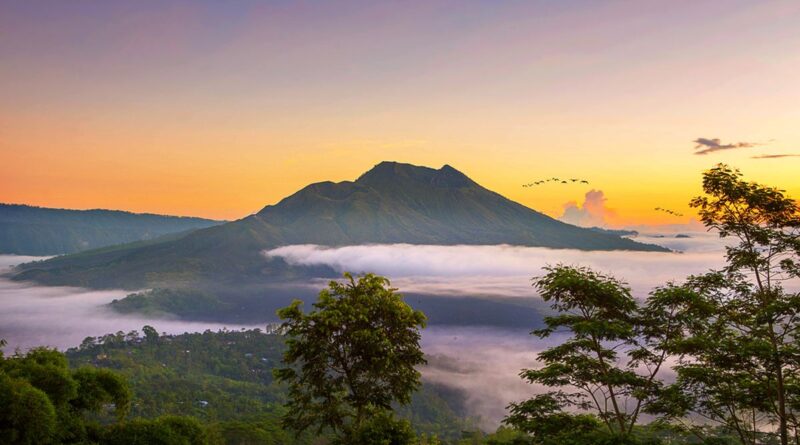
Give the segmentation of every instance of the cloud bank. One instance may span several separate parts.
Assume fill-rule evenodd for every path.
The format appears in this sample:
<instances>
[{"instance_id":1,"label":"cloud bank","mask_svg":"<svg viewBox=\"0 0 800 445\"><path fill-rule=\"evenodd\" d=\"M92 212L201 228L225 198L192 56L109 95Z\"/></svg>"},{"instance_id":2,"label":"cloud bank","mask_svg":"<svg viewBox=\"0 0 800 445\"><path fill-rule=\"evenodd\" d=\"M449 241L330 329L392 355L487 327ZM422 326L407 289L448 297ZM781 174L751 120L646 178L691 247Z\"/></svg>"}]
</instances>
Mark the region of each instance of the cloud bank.
<instances>
[{"instance_id":1,"label":"cloud bank","mask_svg":"<svg viewBox=\"0 0 800 445\"><path fill-rule=\"evenodd\" d=\"M393 283L403 291L441 295L535 298L530 281L531 277L541 274L543 266L560 263L584 265L613 274L628 281L637 295L646 295L653 287L722 265L722 244L713 234L697 233L688 238L675 238L639 237L640 241L657 243L686 253L670 253L615 251L605 252L498 245L494 246L473 246L469 245L447 246L401 244L349 246L333 248L314 245L297 245L281 247L264 252L267 257L279 257L294 265L327 265L340 272L372 272L391 277Z\"/></svg>"}]
</instances>

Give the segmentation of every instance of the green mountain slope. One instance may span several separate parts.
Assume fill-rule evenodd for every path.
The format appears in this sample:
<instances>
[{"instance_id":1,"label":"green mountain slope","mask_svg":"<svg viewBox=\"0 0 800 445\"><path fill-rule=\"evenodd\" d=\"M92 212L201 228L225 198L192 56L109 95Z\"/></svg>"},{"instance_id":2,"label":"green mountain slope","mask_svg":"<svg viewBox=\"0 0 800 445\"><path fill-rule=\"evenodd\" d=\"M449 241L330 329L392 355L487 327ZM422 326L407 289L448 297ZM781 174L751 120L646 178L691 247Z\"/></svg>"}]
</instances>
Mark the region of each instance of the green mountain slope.
<instances>
[{"instance_id":1,"label":"green mountain slope","mask_svg":"<svg viewBox=\"0 0 800 445\"><path fill-rule=\"evenodd\" d=\"M266 259L260 251L274 245L273 228L254 215L234 222L186 233L156 242L142 242L57 257L48 260L20 265L15 280L29 280L50 285L68 285L95 288L112 288L135 289L150 287L172 288L179 287L204 288L225 288L232 292L246 293L250 285L259 287L268 282L288 281L316 276L333 276L333 271L326 268L302 268L289 266L282 259Z\"/></svg>"},{"instance_id":2,"label":"green mountain slope","mask_svg":"<svg viewBox=\"0 0 800 445\"><path fill-rule=\"evenodd\" d=\"M572 226L535 211L482 187L457 170L447 165L438 170L393 162L382 162L353 182L324 182L310 185L275 205L264 208L257 216L280 230L280 244L313 243L327 245L349 245L369 243L451 244L504 244L589 250L622 250L665 251L661 247L643 244L615 235Z\"/></svg>"},{"instance_id":3,"label":"green mountain slope","mask_svg":"<svg viewBox=\"0 0 800 445\"><path fill-rule=\"evenodd\" d=\"M21 266L15 278L57 285L73 285L97 288L120 287L130 289L149 287L222 287L227 294L261 292L266 284L335 275L330 268L291 267L280 259L265 259L262 250L278 246L302 243L341 245L370 243L455 244L507 244L592 250L615 250L666 251L662 247L638 243L609 233L601 233L563 223L505 198L482 187L451 167L445 166L438 170L384 161L353 182L313 184L247 218L151 243L139 243L60 257Z\"/></svg>"},{"instance_id":4,"label":"green mountain slope","mask_svg":"<svg viewBox=\"0 0 800 445\"><path fill-rule=\"evenodd\" d=\"M0 254L41 255L54 255L78 252L111 245L158 238L163 235L213 226L222 222L198 218L166 216L150 214L138 214L121 211L99 210L73 210L45 208L12 204L0 204Z\"/></svg>"}]
</instances>

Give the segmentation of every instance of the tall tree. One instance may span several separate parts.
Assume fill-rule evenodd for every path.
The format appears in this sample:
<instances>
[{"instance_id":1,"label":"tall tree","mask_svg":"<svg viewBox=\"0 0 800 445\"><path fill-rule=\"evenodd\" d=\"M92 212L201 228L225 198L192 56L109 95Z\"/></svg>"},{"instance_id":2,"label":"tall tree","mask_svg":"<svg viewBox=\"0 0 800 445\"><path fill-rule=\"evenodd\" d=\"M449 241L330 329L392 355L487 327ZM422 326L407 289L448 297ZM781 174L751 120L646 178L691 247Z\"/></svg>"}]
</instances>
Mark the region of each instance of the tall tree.
<instances>
[{"instance_id":1,"label":"tall tree","mask_svg":"<svg viewBox=\"0 0 800 445\"><path fill-rule=\"evenodd\" d=\"M657 377L669 354L661 346L678 333L678 327L668 322L671 314L669 305L648 305L641 309L626 284L612 277L586 268L559 265L545 268L546 274L533 283L543 298L557 314L545 318L546 328L532 332L543 339L556 333L568 335L567 339L537 355L542 368L522 370L521 376L532 383L556 389L522 403L510 405L511 414L505 421L512 425L545 436L551 434L550 424L557 430L571 429L567 425L587 427L586 418L571 417L564 409L571 408L592 412L603 422L610 434L617 436L630 436L644 405L650 401L662 386Z\"/></svg>"},{"instance_id":2,"label":"tall tree","mask_svg":"<svg viewBox=\"0 0 800 445\"><path fill-rule=\"evenodd\" d=\"M687 298L681 305L686 312L693 314L693 322L685 326L686 340L674 344L674 351L684 357L677 368L678 382L696 412L735 431L743 443L757 443L776 430L782 445L787 445L791 435L797 436L800 401L800 353L798 338L800 327L800 294L786 291L783 283L800 278L800 215L796 202L778 189L743 180L740 172L722 164L703 174L703 189L706 195L693 199L691 205L697 209L704 224L731 242L726 251L726 266L721 270L690 278L684 286Z\"/></svg>"},{"instance_id":3,"label":"tall tree","mask_svg":"<svg viewBox=\"0 0 800 445\"><path fill-rule=\"evenodd\" d=\"M290 306L279 311L286 337L287 349L284 355L285 367L275 370L276 379L289 384L288 410L282 421L285 426L300 432L314 426L318 433L328 428L340 437L355 434L375 415L390 411L392 402L409 403L412 392L420 386L420 374L415 367L425 363L420 346L420 328L425 326L425 315L407 305L386 278L371 274L356 278L346 273L344 282L331 281L327 289L321 291L312 311L305 314L301 308L301 302L296 300Z\"/></svg>"}]
</instances>

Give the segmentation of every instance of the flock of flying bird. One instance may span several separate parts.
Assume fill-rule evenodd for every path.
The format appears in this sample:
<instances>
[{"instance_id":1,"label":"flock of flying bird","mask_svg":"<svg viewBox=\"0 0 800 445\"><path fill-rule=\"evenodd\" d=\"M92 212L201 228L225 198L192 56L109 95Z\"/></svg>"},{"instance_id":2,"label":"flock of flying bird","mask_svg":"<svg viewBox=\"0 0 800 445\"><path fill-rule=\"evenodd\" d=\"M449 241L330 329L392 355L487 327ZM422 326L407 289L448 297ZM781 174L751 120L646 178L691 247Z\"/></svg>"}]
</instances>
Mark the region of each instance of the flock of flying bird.
<instances>
[{"instance_id":1,"label":"flock of flying bird","mask_svg":"<svg viewBox=\"0 0 800 445\"><path fill-rule=\"evenodd\" d=\"M565 184L574 183L589 184L588 180L576 178L562 179L555 177L539 180L526 184L521 185L526 188L541 185L550 182ZM673 210L659 207L655 207L654 211L659 211L678 217L685 216L681 213Z\"/></svg>"},{"instance_id":2,"label":"flock of flying bird","mask_svg":"<svg viewBox=\"0 0 800 445\"><path fill-rule=\"evenodd\" d=\"M531 187L540 185L548 182L552 182L564 184L573 183L590 184L587 180L575 178L566 179L562 179L555 177L545 179L532 182L533 183L523 184L523 187Z\"/></svg>"},{"instance_id":3,"label":"flock of flying bird","mask_svg":"<svg viewBox=\"0 0 800 445\"><path fill-rule=\"evenodd\" d=\"M653 210L664 212L674 216L681 217L683 216L683 214L672 210L659 207L657 207Z\"/></svg>"}]
</instances>

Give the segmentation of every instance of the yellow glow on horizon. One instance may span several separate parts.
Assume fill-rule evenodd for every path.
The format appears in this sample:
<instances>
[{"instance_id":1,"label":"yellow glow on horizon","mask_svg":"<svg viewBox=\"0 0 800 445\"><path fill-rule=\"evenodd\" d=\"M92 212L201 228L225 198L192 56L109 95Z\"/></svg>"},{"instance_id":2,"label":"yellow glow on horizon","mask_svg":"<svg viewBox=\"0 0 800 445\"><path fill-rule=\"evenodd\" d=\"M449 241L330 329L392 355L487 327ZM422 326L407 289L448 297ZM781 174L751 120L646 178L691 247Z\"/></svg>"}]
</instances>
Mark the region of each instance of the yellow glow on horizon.
<instances>
[{"instance_id":1,"label":"yellow glow on horizon","mask_svg":"<svg viewBox=\"0 0 800 445\"><path fill-rule=\"evenodd\" d=\"M612 226L687 223L692 214L687 201L700 193L700 174L720 159L691 155L690 143L682 142L676 151L681 155L654 160L650 155L616 155L611 159L594 155L583 147L571 148L557 139L539 141L542 146L557 147L547 150L478 141L471 144L461 139L403 139L361 139L345 137L343 142L333 143L313 138L251 134L244 137L238 128L220 129L202 134L165 130L159 136L135 137L125 129L111 128L98 134L81 131L79 127L40 121L5 132L5 143L18 148L4 153L0 167L1 201L64 208L111 208L142 212L200 216L224 219L238 219L279 200L312 182L352 180L382 160L393 160L438 168L447 163L462 171L482 185L509 198L554 217L560 216L567 201L583 202L584 194L591 189L602 190L615 215L607 220ZM787 189L793 197L800 194L795 160L751 160L735 152L727 162L742 169L747 178ZM591 184L549 184L524 189L521 184L550 176L587 178ZM674 209L687 215L682 219L653 211L657 206ZM48 126L49 132L36 131L36 126ZM53 149L53 141L58 141L58 150ZM480 148L485 142L490 149Z\"/></svg>"},{"instance_id":2,"label":"yellow glow on horizon","mask_svg":"<svg viewBox=\"0 0 800 445\"><path fill-rule=\"evenodd\" d=\"M588 189L603 191L611 225L687 223L693 214L687 201L700 193L700 174L720 161L741 169L747 178L786 189L790 196L800 196L800 158L754 160L750 156L762 153L800 153L800 81L800 30L794 18L800 13L797 3L778 1L732 7L722 2L699 5L590 4L574 10L551 2L511 4L490 13L480 8L466 8L456 21L448 9L375 6L362 10L336 8L337 21L315 10L293 5L273 12L271 4L250 10L228 3L210 6L208 11L177 6L162 11L144 4L126 5L109 2L86 11L63 4L0 6L0 27L6 36L0 49L0 201L64 208L101 208L228 219L242 218L314 182L353 180L380 161L391 160L438 168L448 163L491 190L551 216L560 216L566 202L582 203ZM758 147L694 156L692 139L700 137L767 143ZM550 176L587 178L589 186L551 184L530 189L520 185ZM681 219L653 211L658 205L686 214ZM220 14L233 21L228 30L213 28Z\"/></svg>"}]
</instances>

